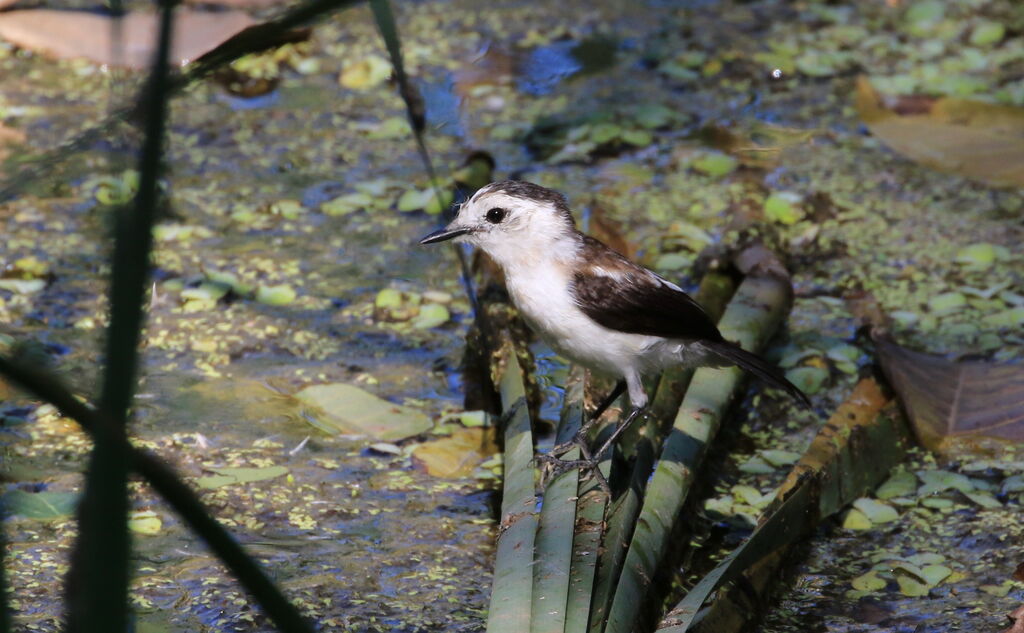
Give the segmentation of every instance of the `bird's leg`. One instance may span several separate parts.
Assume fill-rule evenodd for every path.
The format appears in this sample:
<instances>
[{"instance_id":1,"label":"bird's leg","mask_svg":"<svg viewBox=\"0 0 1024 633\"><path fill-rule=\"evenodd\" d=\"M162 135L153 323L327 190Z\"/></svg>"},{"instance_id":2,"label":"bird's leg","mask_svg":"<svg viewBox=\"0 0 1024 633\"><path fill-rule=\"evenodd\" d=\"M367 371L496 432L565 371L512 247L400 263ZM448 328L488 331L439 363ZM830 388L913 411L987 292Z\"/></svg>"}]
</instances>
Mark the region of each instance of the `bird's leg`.
<instances>
[{"instance_id":1,"label":"bird's leg","mask_svg":"<svg viewBox=\"0 0 1024 633\"><path fill-rule=\"evenodd\" d=\"M544 484L565 472L578 468L582 471L589 471L610 500L612 496L610 487L606 479L599 469L599 462L593 458L585 442L579 445L583 459L577 460L563 460L548 454L536 454L536 460L545 464L548 468L548 474L542 479Z\"/></svg>"},{"instance_id":2,"label":"bird's leg","mask_svg":"<svg viewBox=\"0 0 1024 633\"><path fill-rule=\"evenodd\" d=\"M616 441L631 425L635 420L646 412L646 406L634 408L626 419L622 421L594 454L590 452L585 436L578 433L569 444L580 448L582 459L576 460L563 460L548 454L536 454L536 460L548 466L550 474L543 479L548 481L567 471L578 468L582 471L589 471L597 481L602 490L611 500L612 496L610 487L604 475L600 472L599 465L604 454L613 446Z\"/></svg>"},{"instance_id":3,"label":"bird's leg","mask_svg":"<svg viewBox=\"0 0 1024 633\"><path fill-rule=\"evenodd\" d=\"M547 480L573 469L578 469L590 471L603 491L611 498L611 489L606 479L599 469L599 460L595 459L591 453L587 440L587 433L605 412L626 390L626 380L619 380L612 391L600 402L595 410L578 430L570 441L553 447L549 454L543 454L537 455L537 460L547 465L550 473ZM562 460L555 456L565 453L575 447L579 448L582 459L576 460Z\"/></svg>"},{"instance_id":4,"label":"bird's leg","mask_svg":"<svg viewBox=\"0 0 1024 633\"><path fill-rule=\"evenodd\" d=\"M594 412L588 417L587 421L583 424L570 441L558 445L552 448L551 454L555 455L559 455L566 452L575 446L579 447L583 455L589 455L589 450L586 437L588 432L603 414L622 394L626 389L626 384L625 380L620 380L616 384L612 391L600 402Z\"/></svg>"},{"instance_id":5,"label":"bird's leg","mask_svg":"<svg viewBox=\"0 0 1024 633\"><path fill-rule=\"evenodd\" d=\"M637 418L646 413L646 407L635 407L631 412L628 417L619 424L613 432L594 454L592 461L596 462L600 460L607 450L613 446L615 442L631 425Z\"/></svg>"}]
</instances>

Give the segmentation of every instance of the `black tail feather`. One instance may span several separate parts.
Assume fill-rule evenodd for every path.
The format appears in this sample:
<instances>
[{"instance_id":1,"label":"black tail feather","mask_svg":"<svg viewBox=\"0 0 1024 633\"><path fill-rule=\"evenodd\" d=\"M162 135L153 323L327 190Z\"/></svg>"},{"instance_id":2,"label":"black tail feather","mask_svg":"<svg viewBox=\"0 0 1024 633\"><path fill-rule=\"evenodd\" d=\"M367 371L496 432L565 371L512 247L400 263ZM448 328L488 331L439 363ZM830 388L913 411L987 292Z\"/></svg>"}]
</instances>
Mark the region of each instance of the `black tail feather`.
<instances>
[{"instance_id":1,"label":"black tail feather","mask_svg":"<svg viewBox=\"0 0 1024 633\"><path fill-rule=\"evenodd\" d=\"M811 410L811 404L808 397L785 377L781 369L769 363L757 355L727 341L708 345L712 351L730 364L734 364L751 373L764 382L771 386L784 390L806 408Z\"/></svg>"}]
</instances>

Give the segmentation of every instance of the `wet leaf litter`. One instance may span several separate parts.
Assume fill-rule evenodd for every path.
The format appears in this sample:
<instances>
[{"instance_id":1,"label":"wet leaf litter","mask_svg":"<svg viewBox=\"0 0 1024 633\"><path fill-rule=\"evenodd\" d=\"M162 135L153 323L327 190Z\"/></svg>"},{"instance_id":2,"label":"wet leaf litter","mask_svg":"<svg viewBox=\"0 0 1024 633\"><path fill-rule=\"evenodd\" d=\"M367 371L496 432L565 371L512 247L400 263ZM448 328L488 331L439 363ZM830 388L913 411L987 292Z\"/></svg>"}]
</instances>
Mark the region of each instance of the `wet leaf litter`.
<instances>
[{"instance_id":1,"label":"wet leaf litter","mask_svg":"<svg viewBox=\"0 0 1024 633\"><path fill-rule=\"evenodd\" d=\"M954 3L903 3L893 8L812 6L806 12L763 23L770 33L748 32L746 56L732 57L700 42L715 33L713 22L751 28L751 8L723 5L721 11L654 15L698 27L684 41L677 31L662 34L669 46L642 50L644 66L658 75L631 72L670 109L686 114L658 128L645 146L622 142L621 133L636 123L624 104L611 109L609 123L620 130L585 126L581 143L595 142L612 133L603 148L565 157L538 175L578 199L594 196L609 217L618 221L659 271L683 277L705 246L722 239L728 221L747 209L770 216L784 242L806 255L797 270L797 302L790 333L797 349L789 365L834 406L870 358L870 347L855 339L837 289L857 280L884 285L879 294L887 310L897 314L897 341L921 352L951 354L981 348L998 362L1019 360L1020 283L1011 273L1020 261L1005 217L1013 218L1014 192L989 195L990 191L937 176L877 146L865 148L842 130L859 119L840 113L851 101L852 85L841 77L854 63L884 71L886 81L873 83L888 94L951 96L965 92L1014 104L1013 79L1006 81L1018 39L1014 28L998 33L1006 14L997 2L973 15ZM405 191L424 187L402 126L386 123L402 119L386 82L350 93L339 81L345 65L334 41L341 40L350 22L318 30L314 56L322 71L309 77L287 67L276 97L287 103L249 115L230 113L254 125L225 131L222 95L203 87L178 133L175 164L195 166L173 180L182 219L166 223L177 239L168 239L158 256L168 286L158 285L153 304L158 323L149 340L155 370L144 433L165 450L197 462L191 477L208 476L205 467L268 468L283 459L300 487L277 479L222 487L225 516L254 533L270 533L280 540L262 545L281 563L294 545L287 530L336 529L366 547L409 528L409 519L363 523L353 517L389 507L381 504L335 504L336 512L349 518L335 523L321 508L326 500L360 500L374 487L415 507L432 508L433 493L416 496L420 481L403 451L363 454L370 441L316 437L292 459L283 457L312 432L297 412L267 400L266 412L221 413L210 403L221 398L274 398L314 384L354 384L401 406L441 390L443 403L457 411L461 394L444 366L456 364L467 309L453 306L447 325L428 327L422 338L393 329L419 316L376 314L375 293L397 281L402 291L425 295L434 289L460 297L449 270L422 271L437 260L413 256L415 265L403 263L408 254L374 238L374 231L402 234L401 223L389 219ZM41 309L65 346L91 335L104 313L87 276L80 276L74 266L95 261L93 239L77 241L66 232L100 218L76 183L97 170L82 166L38 198L13 208L5 234L13 237L5 263L34 254L50 266L45 273L17 266L4 279L29 283L27 291L2 290L4 322L18 324L18 334L42 327L24 316ZM900 543L897 526L918 528L968 517L968 534L944 537L942 548L922 536L912 546L939 551L945 561L906 560L899 577L921 583L924 578L912 566L943 565L955 571L944 580L927 588L939 597L950 587L970 594L986 615L1002 627L998 606L1008 604L1020 589L982 568L983 559L951 560L953 544L986 552L992 561L1012 558L1012 545L984 542L983 529L999 530L998 508L983 509L965 494L989 493L1010 512L1018 502L1013 460L976 458L948 466L928 462L908 464L918 487L933 483L900 521L879 524L878 531ZM753 88L787 85L753 110L809 130L823 126L813 105L821 96L804 77L838 86L825 100L841 124L834 138L808 132L811 140L775 151L784 168L770 175L750 171L749 154L766 154L746 144L746 154L696 143L693 154L675 148L684 146L690 120L736 113L723 94L741 101ZM601 76L575 76L574 70L549 86L549 92L533 97L518 95L514 76L510 88L467 86L471 138L516 166L531 166L519 144L541 112L557 112L573 101L560 97L570 94L593 107L613 92ZM530 17L531 6L492 19L497 37L528 59L551 59L528 53L561 44L565 38L587 39L586 30L601 30L599 19L581 24L554 10ZM327 572L291 585L328 621L338 612L351 613L353 627L387 606L401 613L404 607L392 598L393 586L348 595ZM432 64L428 53L469 60L480 40L471 34L467 45L426 36L452 21L451 28L476 30L425 6L401 14L427 51L411 56L423 73L443 84L442 64ZM877 596L903 595L897 578L881 577L891 590L843 604L842 581L833 595L827 589L814 605L840 605L828 626L838 627L844 618L896 627L903 605ZM6 57L15 77L27 65L41 74L41 81L99 92L98 73L76 64ZM45 147L55 128L30 125L50 117L45 105L4 90L5 124ZM331 96L331 143L304 134L303 125L265 113ZM894 41L909 36L949 72L920 73L910 64L930 65L934 62L912 51L906 65L857 38L858 27ZM780 473L772 453L786 440L750 419L743 434L755 448L740 458L754 468ZM168 373L196 372L223 392L196 396L178 416L161 403L180 390ZM401 588L410 590L481 566L482 553L460 560L456 569L416 553L424 573ZM72 430L50 425L33 440L74 464L80 441ZM726 489L735 503L750 508L779 483L770 479L731 483ZM352 61L382 55L370 22L357 22ZM830 567L835 578L915 555L896 546L878 560ZM467 141L439 128L437 148L453 170ZM367 199L334 216L323 205L351 191L370 190ZM792 202L795 193L801 201L827 191L835 204L832 218ZM292 513L242 511L247 503L285 503L296 498L310 501ZM995 52L1004 59L981 73L993 81L978 82L970 51ZM231 588L226 583L200 593L196 605L224 605ZM373 193L383 165L398 165L386 194ZM338 556L339 550L361 563L359 574L375 562L358 558L358 548L311 552L310 557ZM74 370L88 361L57 347L46 350ZM230 164L253 165L260 176L258 185L236 177ZM279 302L256 300L255 288L287 286ZM490 528L463 528L485 553ZM148 600L179 595L171 583L156 583ZM930 247L907 260L902 235ZM413 209L409 238L433 222ZM234 384L236 379L258 377L270 385L260 391ZM192 411L206 411L201 433L186 427ZM618 53L613 69L635 69L628 49ZM460 492L444 497L446 505L471 513ZM322 498L303 485L306 481L332 480ZM607 21L645 34L655 31L607 15ZM339 487L332 478L372 481L361 488ZM417 378L427 364L441 357L443 365L427 378ZM341 304L330 323L310 315ZM277 156L266 149L280 138L292 138ZM830 353L840 343L857 347L863 354ZM753 125L737 130L770 146ZM223 295L218 272L237 276ZM284 186L270 184L282 174L301 174ZM784 83L758 82L779 68ZM67 205L83 205L88 217L67 214ZM338 330L359 337L359 343L338 342ZM821 611L799 611L800 628ZM64 314L54 306L68 296L74 309ZM440 419L437 404L412 403ZM347 460L375 467L346 472ZM454 626L438 607L437 626ZM220 191L206 185L212 174L223 183ZM341 180L339 164L358 166ZM303 212L277 201L301 200ZM303 372L274 372L276 362ZM443 530L433 536L435 543L467 542L444 539ZM53 524L56 535L68 534L68 525ZM988 85L1002 85L1002 94L986 93ZM266 230L278 241L259 244ZM823 552L818 561L836 560L834 552ZM520 110L523 117L510 123L508 113ZM327 360L345 357L343 369ZM323 253L310 235L324 239ZM59 323L77 325L62 334ZM417 355L416 349L430 348L432 355Z\"/></svg>"}]
</instances>

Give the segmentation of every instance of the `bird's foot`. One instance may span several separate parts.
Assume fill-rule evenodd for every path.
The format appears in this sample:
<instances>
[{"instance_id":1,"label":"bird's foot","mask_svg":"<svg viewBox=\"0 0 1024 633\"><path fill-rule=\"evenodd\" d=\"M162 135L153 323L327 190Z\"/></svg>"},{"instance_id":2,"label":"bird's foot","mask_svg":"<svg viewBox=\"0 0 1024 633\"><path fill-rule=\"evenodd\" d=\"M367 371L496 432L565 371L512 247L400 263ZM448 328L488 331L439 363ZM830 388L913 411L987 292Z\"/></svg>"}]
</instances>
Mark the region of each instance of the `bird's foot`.
<instances>
[{"instance_id":1,"label":"bird's foot","mask_svg":"<svg viewBox=\"0 0 1024 633\"><path fill-rule=\"evenodd\" d=\"M586 430L582 428L575 434L572 439L561 444L556 445L549 451L548 455L559 456L575 448L579 448L582 455L589 455L589 449L586 438Z\"/></svg>"},{"instance_id":2,"label":"bird's foot","mask_svg":"<svg viewBox=\"0 0 1024 633\"><path fill-rule=\"evenodd\" d=\"M646 407L638 407L633 409L626 419L619 423L614 431L597 450L594 454L593 459L600 460L605 453L610 450L618 439L634 422L639 417L646 415L647 411Z\"/></svg>"},{"instance_id":3,"label":"bird's foot","mask_svg":"<svg viewBox=\"0 0 1024 633\"><path fill-rule=\"evenodd\" d=\"M542 486L546 487L549 482L566 472L576 469L589 474L595 479L604 493L611 499L611 489L606 479L600 469L600 462L591 457L588 450L584 454L584 459L564 460L549 454L539 454L535 456L536 461L543 465Z\"/></svg>"}]
</instances>

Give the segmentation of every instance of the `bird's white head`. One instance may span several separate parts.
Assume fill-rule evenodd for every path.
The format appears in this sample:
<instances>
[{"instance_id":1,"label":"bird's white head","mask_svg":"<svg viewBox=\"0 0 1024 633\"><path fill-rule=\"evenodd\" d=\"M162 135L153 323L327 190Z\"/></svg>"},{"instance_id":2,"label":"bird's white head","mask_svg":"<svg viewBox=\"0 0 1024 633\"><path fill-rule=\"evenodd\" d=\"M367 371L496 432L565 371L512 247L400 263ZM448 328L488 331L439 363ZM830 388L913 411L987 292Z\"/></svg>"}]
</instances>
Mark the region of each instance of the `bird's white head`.
<instances>
[{"instance_id":1,"label":"bird's white head","mask_svg":"<svg viewBox=\"0 0 1024 633\"><path fill-rule=\"evenodd\" d=\"M558 254L569 255L565 249L575 250L578 234L565 197L556 191L525 181L501 181L487 185L479 190L459 208L454 218L445 228L425 236L419 243L427 244L449 240L468 243L483 249L502 267L531 258L547 259Z\"/></svg>"}]
</instances>

